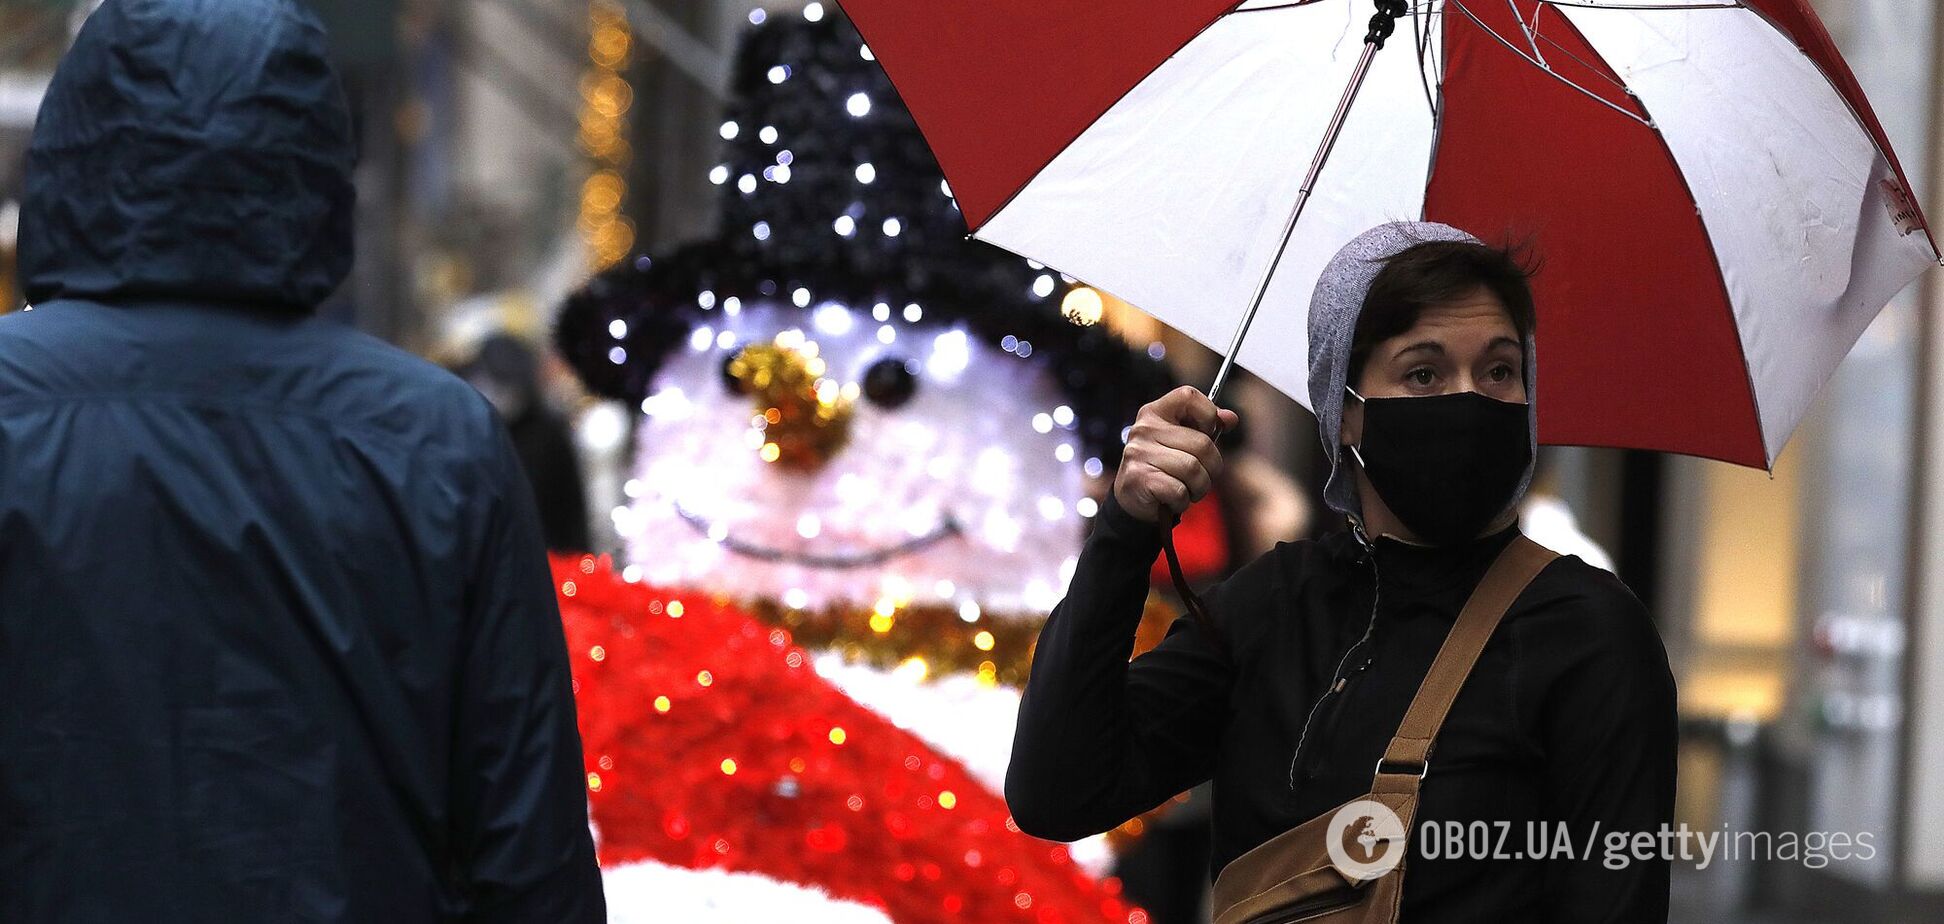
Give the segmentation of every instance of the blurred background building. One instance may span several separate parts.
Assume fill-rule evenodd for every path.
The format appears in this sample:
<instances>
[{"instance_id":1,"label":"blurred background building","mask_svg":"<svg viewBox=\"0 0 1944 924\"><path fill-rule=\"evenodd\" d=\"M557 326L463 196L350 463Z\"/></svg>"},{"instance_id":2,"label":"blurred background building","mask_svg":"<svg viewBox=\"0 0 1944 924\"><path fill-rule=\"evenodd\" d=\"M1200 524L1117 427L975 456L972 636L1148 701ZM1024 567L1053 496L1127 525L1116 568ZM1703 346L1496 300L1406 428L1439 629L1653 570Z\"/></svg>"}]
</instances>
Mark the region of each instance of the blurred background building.
<instances>
[{"instance_id":1,"label":"blurred background building","mask_svg":"<svg viewBox=\"0 0 1944 924\"><path fill-rule=\"evenodd\" d=\"M1652 454L1583 449L1549 449L1541 488L1561 501L1657 615L1680 681L1684 730L1680 817L1694 828L1872 834L1873 855L1815 866L1799 861L1725 863L1676 873L1677 921L1944 921L1944 530L1944 281L1934 275L1891 305L1865 336L1771 474ZM496 331L544 345L553 307L590 273L635 251L707 235L715 196L704 179L713 163L734 38L757 6L748 0L314 0L330 24L363 141L358 261L352 280L326 310L377 335L456 366ZM1816 0L1815 4L1859 76L1934 216L1944 216L1944 115L1937 2L1922 0ZM83 0L0 0L0 312L20 304L13 266L23 150L43 88L91 3ZM1312 421L1295 403L1251 382L1235 392L1252 448L1315 489L1320 462ZM552 401L577 418L597 528L617 501L625 414L585 401L553 361L542 370ZM1207 381L1214 356L1171 332L1154 328L1184 382ZM767 15L799 14L804 3L766 2Z\"/></svg>"}]
</instances>

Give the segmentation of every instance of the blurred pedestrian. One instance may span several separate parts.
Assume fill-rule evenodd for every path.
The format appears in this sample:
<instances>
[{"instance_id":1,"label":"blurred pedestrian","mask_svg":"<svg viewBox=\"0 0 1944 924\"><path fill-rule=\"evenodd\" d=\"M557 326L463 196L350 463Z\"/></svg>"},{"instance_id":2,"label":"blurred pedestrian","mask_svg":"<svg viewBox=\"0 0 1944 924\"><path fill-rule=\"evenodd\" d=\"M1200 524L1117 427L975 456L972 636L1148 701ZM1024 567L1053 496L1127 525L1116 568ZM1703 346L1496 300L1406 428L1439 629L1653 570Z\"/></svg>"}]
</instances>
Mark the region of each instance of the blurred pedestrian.
<instances>
[{"instance_id":1,"label":"blurred pedestrian","mask_svg":"<svg viewBox=\"0 0 1944 924\"><path fill-rule=\"evenodd\" d=\"M588 551L590 544L584 483L569 421L547 404L539 372L539 361L533 349L512 334L496 333L485 339L473 360L459 371L491 402L506 424L535 496L547 548L568 553Z\"/></svg>"},{"instance_id":2,"label":"blurred pedestrian","mask_svg":"<svg viewBox=\"0 0 1944 924\"><path fill-rule=\"evenodd\" d=\"M30 311L0 319L0 921L28 922L596 922L604 919L564 642L532 500L511 443L486 400L455 376L312 313L342 281L352 260L354 137L318 20L297 0L108 0L88 20L49 87L30 146L18 257Z\"/></svg>"}]
</instances>

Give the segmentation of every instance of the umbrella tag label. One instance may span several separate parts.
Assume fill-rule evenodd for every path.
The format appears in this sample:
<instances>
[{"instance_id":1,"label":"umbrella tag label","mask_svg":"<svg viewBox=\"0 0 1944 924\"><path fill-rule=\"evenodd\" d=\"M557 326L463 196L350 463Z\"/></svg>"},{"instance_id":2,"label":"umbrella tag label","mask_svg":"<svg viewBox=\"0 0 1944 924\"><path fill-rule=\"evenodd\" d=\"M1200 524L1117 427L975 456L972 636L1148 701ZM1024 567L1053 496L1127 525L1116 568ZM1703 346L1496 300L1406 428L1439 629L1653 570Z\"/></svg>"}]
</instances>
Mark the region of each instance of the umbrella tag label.
<instances>
[{"instance_id":1,"label":"umbrella tag label","mask_svg":"<svg viewBox=\"0 0 1944 924\"><path fill-rule=\"evenodd\" d=\"M1923 229L1924 225L1921 215L1913 200L1896 178L1888 178L1881 181L1881 186L1892 223L1897 229L1900 235L1906 236Z\"/></svg>"}]
</instances>

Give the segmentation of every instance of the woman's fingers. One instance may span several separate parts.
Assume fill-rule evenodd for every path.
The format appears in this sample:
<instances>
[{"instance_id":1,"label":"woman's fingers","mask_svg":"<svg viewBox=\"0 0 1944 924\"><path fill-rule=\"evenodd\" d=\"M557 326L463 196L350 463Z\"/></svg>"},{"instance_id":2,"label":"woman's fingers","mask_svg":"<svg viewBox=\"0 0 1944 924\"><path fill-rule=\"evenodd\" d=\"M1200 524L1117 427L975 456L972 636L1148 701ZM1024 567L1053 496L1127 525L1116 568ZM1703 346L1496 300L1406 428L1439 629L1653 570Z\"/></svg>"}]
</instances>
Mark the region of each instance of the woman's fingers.
<instances>
[{"instance_id":1,"label":"woman's fingers","mask_svg":"<svg viewBox=\"0 0 1944 924\"><path fill-rule=\"evenodd\" d=\"M1152 406L1158 406L1169 423L1184 425L1206 434L1216 432L1222 423L1220 411L1202 392L1191 386L1180 386L1156 401Z\"/></svg>"},{"instance_id":2,"label":"woman's fingers","mask_svg":"<svg viewBox=\"0 0 1944 924\"><path fill-rule=\"evenodd\" d=\"M1159 444L1189 455L1196 459L1210 476L1219 476L1222 470L1223 461L1215 441L1205 433L1182 426L1156 428L1152 433L1152 439Z\"/></svg>"},{"instance_id":3,"label":"woman's fingers","mask_svg":"<svg viewBox=\"0 0 1944 924\"><path fill-rule=\"evenodd\" d=\"M1169 510L1178 514L1190 504L1206 495L1212 487L1213 476L1196 455L1157 443L1145 443L1138 447L1129 446L1135 456L1129 461L1138 467L1133 473L1150 496L1162 501Z\"/></svg>"},{"instance_id":4,"label":"woman's fingers","mask_svg":"<svg viewBox=\"0 0 1944 924\"><path fill-rule=\"evenodd\" d=\"M1114 489L1121 506L1140 519L1158 523L1164 514L1180 514L1212 489L1213 481L1222 471L1223 461L1212 436L1240 420L1234 412L1218 408L1194 387L1182 386L1143 407L1130 431Z\"/></svg>"},{"instance_id":5,"label":"woman's fingers","mask_svg":"<svg viewBox=\"0 0 1944 924\"><path fill-rule=\"evenodd\" d=\"M1143 506L1147 514L1143 519L1158 522L1163 512L1177 515L1192 503L1186 487L1179 481L1151 470L1146 477L1137 479L1133 488L1145 502Z\"/></svg>"}]
</instances>

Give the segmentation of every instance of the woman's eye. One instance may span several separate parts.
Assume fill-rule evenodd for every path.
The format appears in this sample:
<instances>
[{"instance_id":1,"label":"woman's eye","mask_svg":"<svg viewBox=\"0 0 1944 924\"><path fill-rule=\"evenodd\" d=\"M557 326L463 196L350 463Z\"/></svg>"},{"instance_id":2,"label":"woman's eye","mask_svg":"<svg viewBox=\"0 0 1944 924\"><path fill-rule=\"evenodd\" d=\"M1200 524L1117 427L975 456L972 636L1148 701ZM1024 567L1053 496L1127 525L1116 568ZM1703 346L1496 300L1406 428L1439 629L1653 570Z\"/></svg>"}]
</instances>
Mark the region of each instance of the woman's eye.
<instances>
[{"instance_id":1,"label":"woman's eye","mask_svg":"<svg viewBox=\"0 0 1944 924\"><path fill-rule=\"evenodd\" d=\"M1488 374L1490 378L1493 382L1503 382L1511 378L1512 373L1510 367L1505 365L1500 365L1492 368Z\"/></svg>"},{"instance_id":2,"label":"woman's eye","mask_svg":"<svg viewBox=\"0 0 1944 924\"><path fill-rule=\"evenodd\" d=\"M1434 372L1426 367L1413 370L1406 374L1407 381L1424 388L1434 384L1436 377Z\"/></svg>"}]
</instances>

